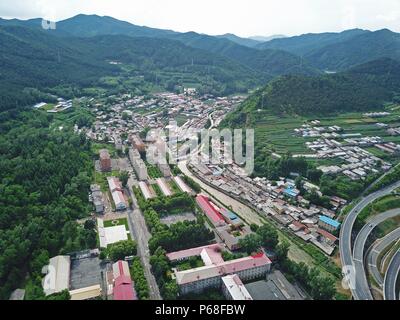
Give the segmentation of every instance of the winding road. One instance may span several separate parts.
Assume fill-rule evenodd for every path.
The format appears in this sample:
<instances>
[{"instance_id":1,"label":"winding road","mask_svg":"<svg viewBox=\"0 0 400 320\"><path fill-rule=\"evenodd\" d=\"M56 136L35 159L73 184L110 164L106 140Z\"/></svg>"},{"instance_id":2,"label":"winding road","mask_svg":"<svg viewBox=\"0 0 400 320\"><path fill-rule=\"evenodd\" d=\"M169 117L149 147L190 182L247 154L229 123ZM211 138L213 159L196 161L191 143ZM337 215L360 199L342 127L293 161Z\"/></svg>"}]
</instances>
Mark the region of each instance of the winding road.
<instances>
[{"instance_id":1,"label":"winding road","mask_svg":"<svg viewBox=\"0 0 400 320\"><path fill-rule=\"evenodd\" d=\"M351 291L354 299L359 300L365 298L364 292L360 292L356 285L355 274L355 266L352 253L352 233L354 224L360 212L370 203L379 198L391 193L394 190L400 187L400 181L399 181L391 185L364 197L354 206L346 216L343 221L340 232L339 248L343 275L344 275L344 279Z\"/></svg>"},{"instance_id":2,"label":"winding road","mask_svg":"<svg viewBox=\"0 0 400 320\"><path fill-rule=\"evenodd\" d=\"M382 288L384 283L384 279L380 271L380 267L378 265L378 259L382 252L386 248L396 240L400 239L400 228L393 231L382 238L378 240L372 245L368 251L367 260L369 273L371 274L377 284Z\"/></svg>"},{"instance_id":3,"label":"winding road","mask_svg":"<svg viewBox=\"0 0 400 320\"><path fill-rule=\"evenodd\" d=\"M364 248L366 243L369 236L372 232L375 227L386 220L400 215L400 210L398 207L397 209L389 210L372 217L367 222L358 234L354 244L353 253L353 260L355 268L355 285L359 300L374 300L371 292L369 286L365 271L364 260Z\"/></svg>"},{"instance_id":4,"label":"winding road","mask_svg":"<svg viewBox=\"0 0 400 320\"><path fill-rule=\"evenodd\" d=\"M395 254L392 259L387 270L384 281L384 299L387 300L397 300L396 293L396 284L400 271L400 248Z\"/></svg>"}]
</instances>

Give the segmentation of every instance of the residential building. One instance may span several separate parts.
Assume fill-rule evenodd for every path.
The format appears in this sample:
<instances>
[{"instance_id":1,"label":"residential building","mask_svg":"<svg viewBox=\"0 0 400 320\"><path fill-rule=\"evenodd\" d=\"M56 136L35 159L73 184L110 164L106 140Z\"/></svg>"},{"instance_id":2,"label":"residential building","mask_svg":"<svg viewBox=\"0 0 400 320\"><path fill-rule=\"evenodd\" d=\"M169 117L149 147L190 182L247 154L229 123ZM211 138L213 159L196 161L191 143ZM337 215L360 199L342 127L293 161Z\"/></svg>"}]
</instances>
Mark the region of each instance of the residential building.
<instances>
[{"instance_id":1,"label":"residential building","mask_svg":"<svg viewBox=\"0 0 400 320\"><path fill-rule=\"evenodd\" d=\"M192 191L184 182L181 177L177 176L174 176L173 178L175 182L181 191L187 193L192 193Z\"/></svg>"},{"instance_id":2,"label":"residential building","mask_svg":"<svg viewBox=\"0 0 400 320\"><path fill-rule=\"evenodd\" d=\"M99 151L100 161L100 170L103 172L108 172L112 170L111 162L111 158L109 153L107 149L103 149Z\"/></svg>"},{"instance_id":3,"label":"residential building","mask_svg":"<svg viewBox=\"0 0 400 320\"><path fill-rule=\"evenodd\" d=\"M335 232L340 227L340 223L336 220L334 220L328 217L321 215L319 217L318 224L320 227L330 232Z\"/></svg>"},{"instance_id":4,"label":"residential building","mask_svg":"<svg viewBox=\"0 0 400 320\"><path fill-rule=\"evenodd\" d=\"M140 137L136 135L131 135L129 139L133 147L139 151L140 152L145 152L146 150L145 144L144 143Z\"/></svg>"},{"instance_id":5,"label":"residential building","mask_svg":"<svg viewBox=\"0 0 400 320\"><path fill-rule=\"evenodd\" d=\"M150 199L154 197L148 186L146 182L142 181L139 182L139 187L145 199L146 200Z\"/></svg>"},{"instance_id":6,"label":"residential building","mask_svg":"<svg viewBox=\"0 0 400 320\"><path fill-rule=\"evenodd\" d=\"M156 182L159 187L164 195L167 196L171 196L172 194L172 192L166 182L164 178L159 178L155 180L157 181Z\"/></svg>"},{"instance_id":7,"label":"residential building","mask_svg":"<svg viewBox=\"0 0 400 320\"><path fill-rule=\"evenodd\" d=\"M102 193L99 185L94 184L90 186L92 196L92 200L96 213L103 213L104 211L104 202L103 195Z\"/></svg>"},{"instance_id":8,"label":"residential building","mask_svg":"<svg viewBox=\"0 0 400 320\"><path fill-rule=\"evenodd\" d=\"M121 260L113 264L114 286L113 290L114 300L137 300L137 296L135 291L133 282L131 279L128 262Z\"/></svg>"},{"instance_id":9,"label":"residential building","mask_svg":"<svg viewBox=\"0 0 400 320\"><path fill-rule=\"evenodd\" d=\"M139 150L134 149L130 148L132 149L129 149L129 158L137 176L140 181L144 181L148 179L148 175L147 168L138 151Z\"/></svg>"},{"instance_id":10,"label":"residential building","mask_svg":"<svg viewBox=\"0 0 400 320\"><path fill-rule=\"evenodd\" d=\"M124 210L127 208L127 204L124 195L122 186L118 178L114 177L107 177L107 179L109 187L115 206L116 211Z\"/></svg>"}]
</instances>

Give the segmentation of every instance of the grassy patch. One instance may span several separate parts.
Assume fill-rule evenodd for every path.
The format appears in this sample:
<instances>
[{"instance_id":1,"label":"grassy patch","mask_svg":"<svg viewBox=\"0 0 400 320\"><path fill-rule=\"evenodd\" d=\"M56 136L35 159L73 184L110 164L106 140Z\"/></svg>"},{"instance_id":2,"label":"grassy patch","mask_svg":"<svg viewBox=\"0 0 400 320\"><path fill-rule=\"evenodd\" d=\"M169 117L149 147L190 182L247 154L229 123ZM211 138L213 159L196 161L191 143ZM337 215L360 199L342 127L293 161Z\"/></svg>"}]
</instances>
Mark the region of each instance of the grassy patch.
<instances>
[{"instance_id":1,"label":"grassy patch","mask_svg":"<svg viewBox=\"0 0 400 320\"><path fill-rule=\"evenodd\" d=\"M400 207L400 196L394 195L388 195L383 197L376 200L361 211L357 218L355 226L356 228L360 228L366 224L368 218L380 213L393 209Z\"/></svg>"},{"instance_id":2,"label":"grassy patch","mask_svg":"<svg viewBox=\"0 0 400 320\"><path fill-rule=\"evenodd\" d=\"M147 169L149 177L153 179L162 178L163 176L163 175L158 167L147 162L146 163Z\"/></svg>"}]
</instances>

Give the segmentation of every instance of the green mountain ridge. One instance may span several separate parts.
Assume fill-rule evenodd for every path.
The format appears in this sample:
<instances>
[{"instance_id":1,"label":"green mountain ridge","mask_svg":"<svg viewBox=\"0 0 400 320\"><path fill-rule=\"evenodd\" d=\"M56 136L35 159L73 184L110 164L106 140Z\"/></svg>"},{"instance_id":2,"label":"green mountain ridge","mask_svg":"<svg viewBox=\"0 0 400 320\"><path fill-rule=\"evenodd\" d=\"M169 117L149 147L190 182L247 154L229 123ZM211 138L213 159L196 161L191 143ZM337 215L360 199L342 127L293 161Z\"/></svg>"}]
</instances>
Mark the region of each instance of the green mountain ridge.
<instances>
[{"instance_id":1,"label":"green mountain ridge","mask_svg":"<svg viewBox=\"0 0 400 320\"><path fill-rule=\"evenodd\" d=\"M384 57L394 59L400 61L400 34L391 31L387 29L384 29L373 32L364 33L341 42L329 45L320 49L311 51L306 55L306 59L316 68L341 71L345 70L351 67Z\"/></svg>"},{"instance_id":2,"label":"green mountain ridge","mask_svg":"<svg viewBox=\"0 0 400 320\"><path fill-rule=\"evenodd\" d=\"M226 35L218 37L201 34L194 32L180 33L169 30L165 30L139 26L109 17L102 17L94 15L80 15L56 23L56 30L46 30L46 32L59 36L88 37L103 35L125 35L133 37L144 37L168 39L179 41L186 45L191 47L208 51L214 54L218 54L227 58L232 59L248 67L271 76L293 73L306 74L315 74L319 72L308 63L293 54L279 50L259 50L245 45L241 45L236 42L247 42L255 40L241 38L234 35ZM34 19L23 22L19 20L12 21L4 20L0 20L0 25L5 23L9 25L13 23L30 27L41 25L41 19Z\"/></svg>"},{"instance_id":3,"label":"green mountain ridge","mask_svg":"<svg viewBox=\"0 0 400 320\"><path fill-rule=\"evenodd\" d=\"M297 36L274 39L270 41L262 43L257 45L256 48L261 49L275 49L287 51L295 54L305 56L310 52L314 50L322 48L328 45L344 41L358 35L363 34L371 32L370 31L359 29L352 29L337 33L332 32L320 33L310 33Z\"/></svg>"},{"instance_id":4,"label":"green mountain ridge","mask_svg":"<svg viewBox=\"0 0 400 320\"><path fill-rule=\"evenodd\" d=\"M34 103L39 97L24 92L25 88L30 88L42 90L59 85L69 85L75 87L84 87L96 85L102 77L119 75L121 71L120 67L108 63L112 60L117 60L131 65L143 75L150 75L164 70L190 74L203 78L204 82L227 88L232 91L239 90L246 90L270 79L262 74L227 58L202 50L189 47L177 41L145 37L137 38L121 35L106 35L87 38L65 37L58 37L48 33L28 28L14 26L0 27L0 43L5 43L0 48L0 96L1 100L0 109L6 109L12 107Z\"/></svg>"},{"instance_id":5,"label":"green mountain ridge","mask_svg":"<svg viewBox=\"0 0 400 320\"><path fill-rule=\"evenodd\" d=\"M224 126L238 127L252 125L257 116L257 109L267 109L276 115L324 115L350 111L363 111L381 109L385 102L400 101L400 63L391 59L384 58L361 65L342 73L309 77L297 75L282 76L272 81L249 97L237 110L229 115L224 122Z\"/></svg>"}]
</instances>

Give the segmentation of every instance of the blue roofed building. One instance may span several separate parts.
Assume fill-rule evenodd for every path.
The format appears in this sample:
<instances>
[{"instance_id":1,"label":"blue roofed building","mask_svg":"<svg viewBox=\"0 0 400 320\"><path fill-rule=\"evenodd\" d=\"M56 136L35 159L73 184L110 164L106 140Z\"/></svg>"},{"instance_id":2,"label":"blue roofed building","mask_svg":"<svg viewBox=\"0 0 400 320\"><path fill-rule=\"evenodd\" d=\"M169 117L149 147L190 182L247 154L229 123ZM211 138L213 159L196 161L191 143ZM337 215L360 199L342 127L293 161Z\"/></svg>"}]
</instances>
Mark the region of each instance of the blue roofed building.
<instances>
[{"instance_id":1,"label":"blue roofed building","mask_svg":"<svg viewBox=\"0 0 400 320\"><path fill-rule=\"evenodd\" d=\"M234 227L238 227L242 225L243 223L243 222L236 214L231 211L224 208L221 208L220 212L227 223L232 225Z\"/></svg>"},{"instance_id":2,"label":"blue roofed building","mask_svg":"<svg viewBox=\"0 0 400 320\"><path fill-rule=\"evenodd\" d=\"M341 224L336 220L335 220L323 215L320 215L319 218L318 225L322 228L330 232L334 232L334 231L338 230Z\"/></svg>"},{"instance_id":3,"label":"blue roofed building","mask_svg":"<svg viewBox=\"0 0 400 320\"><path fill-rule=\"evenodd\" d=\"M292 185L288 186L288 187L284 189L284 192L283 190L284 195L288 196L292 198L296 198L300 193L300 191L293 186Z\"/></svg>"}]
</instances>

